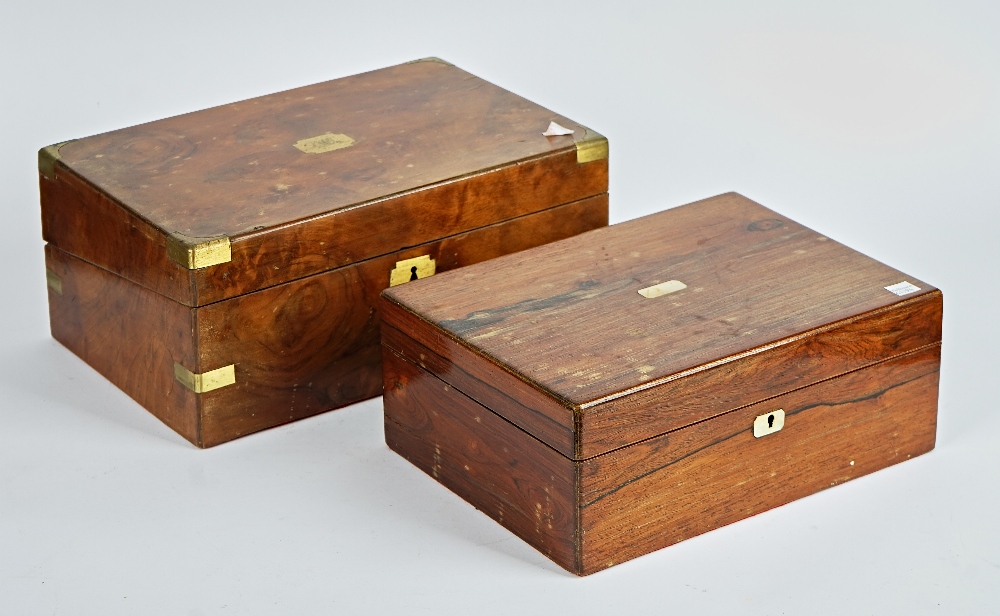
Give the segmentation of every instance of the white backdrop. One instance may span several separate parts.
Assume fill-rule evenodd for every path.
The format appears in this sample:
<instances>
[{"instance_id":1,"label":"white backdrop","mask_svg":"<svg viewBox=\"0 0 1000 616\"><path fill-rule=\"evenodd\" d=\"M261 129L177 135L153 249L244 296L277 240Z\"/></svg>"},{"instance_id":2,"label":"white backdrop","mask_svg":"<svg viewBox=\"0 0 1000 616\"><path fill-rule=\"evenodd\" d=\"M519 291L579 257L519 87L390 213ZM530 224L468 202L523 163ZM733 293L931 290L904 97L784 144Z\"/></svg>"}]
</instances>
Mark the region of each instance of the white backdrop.
<instances>
[{"instance_id":1,"label":"white backdrop","mask_svg":"<svg viewBox=\"0 0 1000 616\"><path fill-rule=\"evenodd\" d=\"M996 409L1000 246L1000 5L988 2L505 2L336 3L4 1L0 9L0 178L3 186L0 285L0 612L14 614L314 614L349 613L522 614L700 613L739 614L1000 614L1000 419ZM733 189L941 289L947 297L938 448L925 456L586 578L574 578L388 450L382 440L380 401L372 401L203 451L190 446L49 337L34 153L41 146L434 54L599 131L611 141L611 219L617 222Z\"/></svg>"}]
</instances>

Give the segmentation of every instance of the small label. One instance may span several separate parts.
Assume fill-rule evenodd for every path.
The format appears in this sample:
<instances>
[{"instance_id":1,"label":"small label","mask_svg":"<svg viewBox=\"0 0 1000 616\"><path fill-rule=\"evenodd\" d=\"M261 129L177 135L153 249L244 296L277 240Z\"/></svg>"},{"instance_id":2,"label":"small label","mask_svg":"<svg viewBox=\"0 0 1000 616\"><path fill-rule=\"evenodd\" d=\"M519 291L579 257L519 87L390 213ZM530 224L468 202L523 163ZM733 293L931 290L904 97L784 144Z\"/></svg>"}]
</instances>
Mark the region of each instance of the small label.
<instances>
[{"instance_id":1,"label":"small label","mask_svg":"<svg viewBox=\"0 0 1000 616\"><path fill-rule=\"evenodd\" d=\"M341 134L325 133L325 134L306 139L301 140L295 143L294 147L305 153L318 154L345 148L352 146L356 140L345 134Z\"/></svg>"},{"instance_id":2,"label":"small label","mask_svg":"<svg viewBox=\"0 0 1000 616\"><path fill-rule=\"evenodd\" d=\"M576 131L564 127L553 121L551 121L546 131L542 133L545 137L571 135Z\"/></svg>"},{"instance_id":3,"label":"small label","mask_svg":"<svg viewBox=\"0 0 1000 616\"><path fill-rule=\"evenodd\" d=\"M655 298L685 289L687 285L680 281L676 280L672 280L638 290L639 294L646 298Z\"/></svg>"},{"instance_id":4,"label":"small label","mask_svg":"<svg viewBox=\"0 0 1000 616\"><path fill-rule=\"evenodd\" d=\"M888 291L892 292L898 296L903 296L921 290L920 288L906 281L903 281L883 288Z\"/></svg>"}]
</instances>

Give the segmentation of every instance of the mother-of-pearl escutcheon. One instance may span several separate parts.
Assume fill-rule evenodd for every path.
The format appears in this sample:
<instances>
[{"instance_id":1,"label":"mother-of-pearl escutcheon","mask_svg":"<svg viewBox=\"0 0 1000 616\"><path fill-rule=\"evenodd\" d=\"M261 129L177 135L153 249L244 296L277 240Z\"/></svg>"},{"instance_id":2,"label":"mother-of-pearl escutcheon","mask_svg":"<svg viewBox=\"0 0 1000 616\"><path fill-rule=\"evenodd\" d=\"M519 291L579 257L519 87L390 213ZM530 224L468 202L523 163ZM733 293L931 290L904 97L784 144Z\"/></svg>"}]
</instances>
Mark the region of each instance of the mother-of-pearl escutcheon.
<instances>
[{"instance_id":1,"label":"mother-of-pearl escutcheon","mask_svg":"<svg viewBox=\"0 0 1000 616\"><path fill-rule=\"evenodd\" d=\"M687 285L680 281L676 280L670 280L665 282L638 290L639 294L647 298L655 298L685 289Z\"/></svg>"}]
</instances>

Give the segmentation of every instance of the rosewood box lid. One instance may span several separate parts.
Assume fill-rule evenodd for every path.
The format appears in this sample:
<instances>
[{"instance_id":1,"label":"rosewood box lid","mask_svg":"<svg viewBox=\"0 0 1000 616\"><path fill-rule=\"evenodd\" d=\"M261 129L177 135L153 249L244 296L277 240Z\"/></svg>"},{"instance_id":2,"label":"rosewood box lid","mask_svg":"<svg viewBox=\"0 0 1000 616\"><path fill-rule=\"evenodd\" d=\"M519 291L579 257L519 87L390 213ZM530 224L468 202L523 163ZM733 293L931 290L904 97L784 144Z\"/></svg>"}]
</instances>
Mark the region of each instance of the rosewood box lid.
<instances>
[{"instance_id":1,"label":"rosewood box lid","mask_svg":"<svg viewBox=\"0 0 1000 616\"><path fill-rule=\"evenodd\" d=\"M187 305L202 305L607 191L607 140L587 128L440 60L427 59L165 119L44 148L39 154L45 240ZM551 120L575 132L564 136L542 136ZM57 211L46 204L88 200L88 207Z\"/></svg>"},{"instance_id":2,"label":"rosewood box lid","mask_svg":"<svg viewBox=\"0 0 1000 616\"><path fill-rule=\"evenodd\" d=\"M383 344L407 356L402 339L410 338L433 358L410 358L564 454L579 459L602 453L941 341L942 296L936 288L855 251L739 195L730 193L384 291Z\"/></svg>"}]
</instances>

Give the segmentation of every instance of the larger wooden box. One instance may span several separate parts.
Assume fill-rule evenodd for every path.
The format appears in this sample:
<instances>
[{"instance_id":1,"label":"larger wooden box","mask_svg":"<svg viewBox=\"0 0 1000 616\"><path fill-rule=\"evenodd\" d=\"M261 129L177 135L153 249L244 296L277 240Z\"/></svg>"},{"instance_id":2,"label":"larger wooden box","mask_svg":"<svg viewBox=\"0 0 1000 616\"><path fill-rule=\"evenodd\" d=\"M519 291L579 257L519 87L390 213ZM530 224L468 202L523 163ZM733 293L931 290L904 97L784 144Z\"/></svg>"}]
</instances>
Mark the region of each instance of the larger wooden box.
<instances>
[{"instance_id":1,"label":"larger wooden box","mask_svg":"<svg viewBox=\"0 0 1000 616\"><path fill-rule=\"evenodd\" d=\"M573 573L588 574L929 451L934 447L942 313L941 292L740 196L727 194L384 292L383 323L385 438L393 449Z\"/></svg>"},{"instance_id":2,"label":"larger wooden box","mask_svg":"<svg viewBox=\"0 0 1000 616\"><path fill-rule=\"evenodd\" d=\"M377 298L389 286L571 236L607 224L607 140L586 128L440 60L428 59L46 147L38 155L52 335L193 444L204 447L381 394ZM551 120L573 131L570 135L544 137Z\"/></svg>"}]
</instances>

